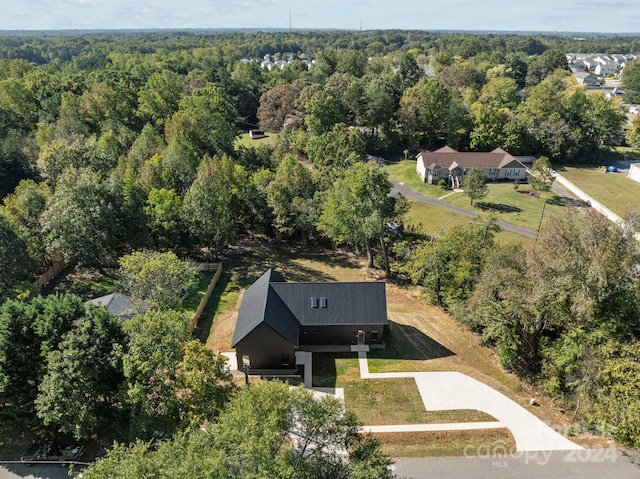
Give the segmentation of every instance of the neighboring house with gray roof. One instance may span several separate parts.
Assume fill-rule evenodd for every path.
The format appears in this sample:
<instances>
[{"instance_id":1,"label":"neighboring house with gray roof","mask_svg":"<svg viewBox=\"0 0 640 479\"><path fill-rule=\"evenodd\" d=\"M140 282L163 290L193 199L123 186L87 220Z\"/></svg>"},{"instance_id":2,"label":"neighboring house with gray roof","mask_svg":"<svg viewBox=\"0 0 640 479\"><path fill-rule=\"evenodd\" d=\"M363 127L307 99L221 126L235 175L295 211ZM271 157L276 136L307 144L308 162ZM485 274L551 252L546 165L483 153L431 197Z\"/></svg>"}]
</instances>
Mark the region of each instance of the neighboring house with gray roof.
<instances>
[{"instance_id":1,"label":"neighboring house with gray roof","mask_svg":"<svg viewBox=\"0 0 640 479\"><path fill-rule=\"evenodd\" d=\"M417 155L416 171L424 182L436 184L442 179L447 180L449 187L460 188L462 178L470 168L479 168L483 170L488 181L509 180L525 180L528 171L524 164L501 148L497 148L490 152L459 152L448 146L432 152L424 151Z\"/></svg>"},{"instance_id":2,"label":"neighboring house with gray roof","mask_svg":"<svg viewBox=\"0 0 640 479\"><path fill-rule=\"evenodd\" d=\"M113 315L124 319L128 319L136 315L146 312L147 308L147 304L143 301L137 302L125 295L118 293L113 293L108 295L93 299L86 302L86 304L91 304L104 307Z\"/></svg>"},{"instance_id":3,"label":"neighboring house with gray roof","mask_svg":"<svg viewBox=\"0 0 640 479\"><path fill-rule=\"evenodd\" d=\"M367 344L382 344L383 329L387 325L386 292L384 282L288 282L277 272L269 269L246 290L243 297L231 346L236 349L238 364L242 364L242 356L249 356L252 370L269 369L295 369L295 351L304 351L306 347Z\"/></svg>"}]
</instances>

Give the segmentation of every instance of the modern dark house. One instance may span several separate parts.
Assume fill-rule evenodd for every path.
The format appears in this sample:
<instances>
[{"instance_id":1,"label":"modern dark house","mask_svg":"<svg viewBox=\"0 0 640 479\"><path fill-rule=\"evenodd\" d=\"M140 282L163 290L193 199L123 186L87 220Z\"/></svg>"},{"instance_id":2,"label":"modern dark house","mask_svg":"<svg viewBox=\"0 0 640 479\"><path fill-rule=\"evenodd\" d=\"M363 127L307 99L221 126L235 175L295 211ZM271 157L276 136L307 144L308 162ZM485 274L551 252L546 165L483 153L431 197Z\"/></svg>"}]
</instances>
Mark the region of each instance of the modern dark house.
<instances>
[{"instance_id":1,"label":"modern dark house","mask_svg":"<svg viewBox=\"0 0 640 479\"><path fill-rule=\"evenodd\" d=\"M295 353L306 348L317 350L323 346L374 345L381 345L384 327L388 324L385 286L385 282L288 282L277 272L269 269L247 289L243 297L232 342L240 365L244 356L249 356L252 370L269 369L295 369Z\"/></svg>"}]
</instances>

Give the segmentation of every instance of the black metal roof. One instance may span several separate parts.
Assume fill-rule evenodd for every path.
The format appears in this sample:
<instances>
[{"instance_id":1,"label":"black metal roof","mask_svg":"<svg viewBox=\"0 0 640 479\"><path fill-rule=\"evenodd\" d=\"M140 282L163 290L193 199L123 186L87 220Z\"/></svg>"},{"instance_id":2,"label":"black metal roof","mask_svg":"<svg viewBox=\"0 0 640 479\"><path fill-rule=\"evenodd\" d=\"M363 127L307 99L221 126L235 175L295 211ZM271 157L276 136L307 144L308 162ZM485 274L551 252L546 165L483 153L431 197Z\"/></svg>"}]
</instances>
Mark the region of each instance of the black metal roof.
<instances>
[{"instance_id":1,"label":"black metal roof","mask_svg":"<svg viewBox=\"0 0 640 479\"><path fill-rule=\"evenodd\" d=\"M278 273L270 269L245 291L239 313L232 343L232 348L260 324L264 323L297 347L299 339L299 326L364 325L384 325L388 323L387 316L385 282L311 282L289 283Z\"/></svg>"},{"instance_id":2,"label":"black metal roof","mask_svg":"<svg viewBox=\"0 0 640 479\"><path fill-rule=\"evenodd\" d=\"M378 325L387 324L385 282L309 282L307 283L275 283L271 285L302 326L355 325Z\"/></svg>"},{"instance_id":3,"label":"black metal roof","mask_svg":"<svg viewBox=\"0 0 640 479\"><path fill-rule=\"evenodd\" d=\"M246 290L243 297L231 346L235 347L237 343L262 323L266 324L288 341L297 346L299 335L299 323L279 297L270 286L284 281L284 277L270 268Z\"/></svg>"}]
</instances>

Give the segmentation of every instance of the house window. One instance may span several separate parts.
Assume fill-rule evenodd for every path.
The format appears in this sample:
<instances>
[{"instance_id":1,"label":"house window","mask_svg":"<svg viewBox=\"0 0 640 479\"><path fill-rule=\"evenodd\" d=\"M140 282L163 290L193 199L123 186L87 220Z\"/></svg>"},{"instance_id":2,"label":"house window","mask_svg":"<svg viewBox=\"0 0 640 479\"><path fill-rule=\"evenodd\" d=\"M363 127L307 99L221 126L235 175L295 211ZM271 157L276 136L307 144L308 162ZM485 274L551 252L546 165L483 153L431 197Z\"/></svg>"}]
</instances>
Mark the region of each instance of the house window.
<instances>
[{"instance_id":1,"label":"house window","mask_svg":"<svg viewBox=\"0 0 640 479\"><path fill-rule=\"evenodd\" d=\"M318 298L316 297L311 297L311 308L318 308Z\"/></svg>"},{"instance_id":2,"label":"house window","mask_svg":"<svg viewBox=\"0 0 640 479\"><path fill-rule=\"evenodd\" d=\"M518 177L520 172L520 170L519 169L515 169L514 172L514 176Z\"/></svg>"},{"instance_id":3,"label":"house window","mask_svg":"<svg viewBox=\"0 0 640 479\"><path fill-rule=\"evenodd\" d=\"M378 331L376 330L372 330L371 333L371 342L379 341L378 340Z\"/></svg>"},{"instance_id":4,"label":"house window","mask_svg":"<svg viewBox=\"0 0 640 479\"><path fill-rule=\"evenodd\" d=\"M320 307L323 308L327 308L327 298L325 297L320 297Z\"/></svg>"}]
</instances>

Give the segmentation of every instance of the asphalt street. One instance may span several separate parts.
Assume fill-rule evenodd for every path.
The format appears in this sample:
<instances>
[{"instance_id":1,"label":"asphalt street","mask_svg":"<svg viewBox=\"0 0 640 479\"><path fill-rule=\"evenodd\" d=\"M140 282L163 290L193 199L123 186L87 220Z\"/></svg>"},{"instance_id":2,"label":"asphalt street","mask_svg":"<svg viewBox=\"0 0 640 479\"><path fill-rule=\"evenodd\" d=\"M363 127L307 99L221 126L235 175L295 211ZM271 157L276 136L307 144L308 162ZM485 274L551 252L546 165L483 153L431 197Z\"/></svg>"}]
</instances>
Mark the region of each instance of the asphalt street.
<instances>
[{"instance_id":1,"label":"asphalt street","mask_svg":"<svg viewBox=\"0 0 640 479\"><path fill-rule=\"evenodd\" d=\"M469 217L474 217L478 215L475 212L453 205L437 199L431 198L415 191L406 185L395 180L391 180L393 186L391 193L394 195L402 194L403 196L444 208L459 214ZM500 227L501 229L515 233L533 239L536 237L536 233L527 229L523 228L498 220L496 222Z\"/></svg>"}]
</instances>

